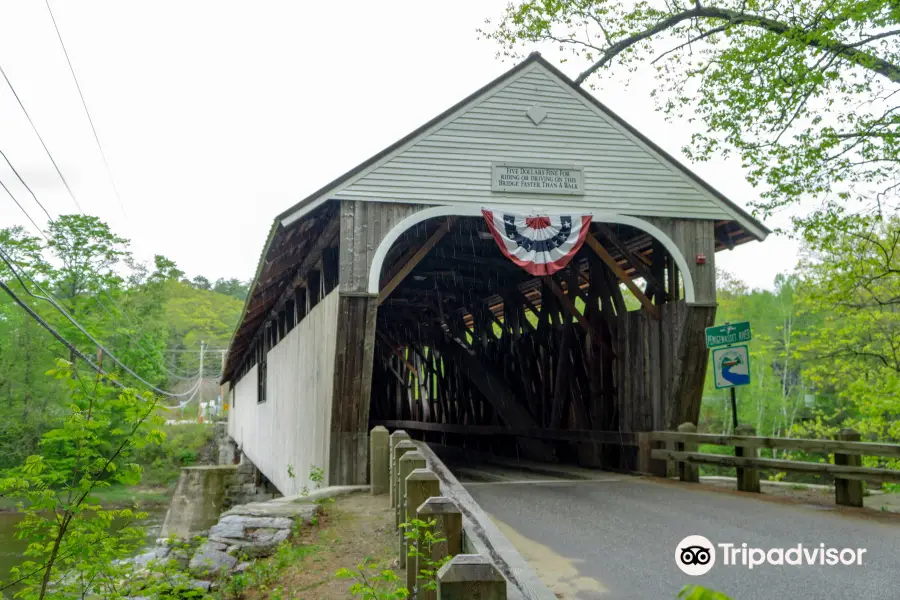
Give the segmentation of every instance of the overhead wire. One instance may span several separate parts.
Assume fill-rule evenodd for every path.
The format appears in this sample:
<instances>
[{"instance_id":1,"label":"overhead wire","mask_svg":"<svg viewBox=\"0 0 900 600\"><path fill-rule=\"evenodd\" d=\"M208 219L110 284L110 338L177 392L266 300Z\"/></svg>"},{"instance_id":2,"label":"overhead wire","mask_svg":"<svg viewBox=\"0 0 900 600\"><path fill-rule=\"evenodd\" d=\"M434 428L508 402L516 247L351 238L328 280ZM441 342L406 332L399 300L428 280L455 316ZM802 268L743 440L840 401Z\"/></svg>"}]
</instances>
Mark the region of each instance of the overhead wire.
<instances>
[{"instance_id":1,"label":"overhead wire","mask_svg":"<svg viewBox=\"0 0 900 600\"><path fill-rule=\"evenodd\" d=\"M13 94L26 117L32 129L38 138L45 152L53 165L54 169L64 185L70 197L80 212L84 214L82 209L66 179L48 148L25 106L15 89L2 66L0 64L0 73Z\"/></svg>"},{"instance_id":2,"label":"overhead wire","mask_svg":"<svg viewBox=\"0 0 900 600\"><path fill-rule=\"evenodd\" d=\"M124 216L125 214L125 209L114 178L91 116L87 106L86 101L69 55L51 7L49 0L45 0L46 5L54 27L76 87L83 107L95 140L117 199Z\"/></svg>"},{"instance_id":3,"label":"overhead wire","mask_svg":"<svg viewBox=\"0 0 900 600\"><path fill-rule=\"evenodd\" d=\"M145 401L149 400L136 391L117 380L95 363L70 342L17 295L4 281L0 278L0 288L5 292L33 319L61 343L99 375L106 377L111 384L124 391L133 391L137 397ZM187 392L195 395L203 380L198 378L198 382ZM180 408L183 404L174 407L163 405L167 408Z\"/></svg>"},{"instance_id":4,"label":"overhead wire","mask_svg":"<svg viewBox=\"0 0 900 600\"><path fill-rule=\"evenodd\" d=\"M43 287L25 272L23 274L44 296L33 293L21 278L19 273L4 250L0 247L0 258L17 278L22 285L26 293L35 298L48 302L98 348L126 372L155 392L161 395L173 398L186 397L190 391L177 394L173 394L154 385L144 379L119 359L102 344L97 340L76 320L61 306L53 299L49 297ZM198 377L198 386L203 377Z\"/></svg>"},{"instance_id":5,"label":"overhead wire","mask_svg":"<svg viewBox=\"0 0 900 600\"><path fill-rule=\"evenodd\" d=\"M176 379L185 380L193 379L193 375L187 376L178 373L178 366L167 360L167 366L160 364L157 358L149 351L130 333L125 334L142 352L166 371L169 376ZM13 172L35 201L45 213L49 222L53 224L54 220L47 209L39 200L36 195L18 171L4 152L0 149L0 154ZM49 244L50 240L14 195L1 180L0 184L6 192ZM121 306L117 304L108 291L101 287L100 290L130 323L139 329L143 326L134 323ZM100 300L97 296L92 296L95 302L114 320L118 320ZM145 338L144 333L140 332L141 337Z\"/></svg>"},{"instance_id":6,"label":"overhead wire","mask_svg":"<svg viewBox=\"0 0 900 600\"><path fill-rule=\"evenodd\" d=\"M117 380L109 378L109 374L102 370L102 368L85 355L76 347L57 331L20 298L8 286L1 278L0 281L0 288L4 291L24 310L37 322L74 354L99 374L107 377L112 384L123 390L130 389ZM142 399L147 400L138 394L135 394Z\"/></svg>"},{"instance_id":7,"label":"overhead wire","mask_svg":"<svg viewBox=\"0 0 900 600\"><path fill-rule=\"evenodd\" d=\"M31 223L35 227L42 237L49 242L49 240L46 235L20 203L11 192L4 183L0 179L0 187L2 187L14 202L26 216Z\"/></svg>"}]
</instances>

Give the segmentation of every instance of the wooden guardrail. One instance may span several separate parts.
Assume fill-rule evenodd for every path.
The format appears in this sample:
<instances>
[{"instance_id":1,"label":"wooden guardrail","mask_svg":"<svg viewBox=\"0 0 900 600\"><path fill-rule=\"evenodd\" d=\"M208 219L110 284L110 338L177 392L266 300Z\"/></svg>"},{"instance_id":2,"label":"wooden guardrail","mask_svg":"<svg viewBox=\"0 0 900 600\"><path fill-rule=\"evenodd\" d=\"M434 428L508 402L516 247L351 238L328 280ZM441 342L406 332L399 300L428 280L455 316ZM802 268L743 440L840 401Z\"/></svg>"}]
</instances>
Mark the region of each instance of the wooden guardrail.
<instances>
[{"instance_id":1,"label":"wooden guardrail","mask_svg":"<svg viewBox=\"0 0 900 600\"><path fill-rule=\"evenodd\" d=\"M441 496L439 477L427 465L425 457L418 451L405 432L396 430L392 435L382 426L377 426L370 431L370 455L371 493L375 495L390 492L391 505L395 513L395 524L398 531L398 556L400 565L406 568L406 587L418 600L467 600L473 598L488 600L507 600L507 581L488 556L476 554L463 554L462 512L452 499ZM425 547L423 538L416 536L408 537L401 525L415 520L435 521L435 534L444 541ZM425 568L449 559L434 575L436 589L429 589L420 575Z\"/></svg>"},{"instance_id":2,"label":"wooden guardrail","mask_svg":"<svg viewBox=\"0 0 900 600\"><path fill-rule=\"evenodd\" d=\"M733 435L697 434L695 425L688 423L680 425L677 431L651 431L647 436L649 443L664 444L665 448L647 448L652 459L670 461L677 464L679 477L682 481L700 481L697 465L704 464L737 468L737 488L742 491L759 492L759 469L809 473L834 476L837 505L863 506L863 481L884 482L900 482L900 470L861 467L861 456L900 458L900 445L892 444L861 442L859 433L850 429L841 430L836 440L757 437L752 427L739 427ZM797 450L834 455L833 464L777 459L760 458L757 451L761 448ZM697 452L699 443L735 447L735 456L730 456Z\"/></svg>"},{"instance_id":3,"label":"wooden guardrail","mask_svg":"<svg viewBox=\"0 0 900 600\"><path fill-rule=\"evenodd\" d=\"M502 426L484 426L445 424L400 420L390 421L378 421L374 424L386 427L391 430L398 429L409 431L417 431L476 436L503 436L529 438L550 441L589 442L604 444L630 446L638 446L635 433L610 431L575 429L513 428Z\"/></svg>"}]
</instances>

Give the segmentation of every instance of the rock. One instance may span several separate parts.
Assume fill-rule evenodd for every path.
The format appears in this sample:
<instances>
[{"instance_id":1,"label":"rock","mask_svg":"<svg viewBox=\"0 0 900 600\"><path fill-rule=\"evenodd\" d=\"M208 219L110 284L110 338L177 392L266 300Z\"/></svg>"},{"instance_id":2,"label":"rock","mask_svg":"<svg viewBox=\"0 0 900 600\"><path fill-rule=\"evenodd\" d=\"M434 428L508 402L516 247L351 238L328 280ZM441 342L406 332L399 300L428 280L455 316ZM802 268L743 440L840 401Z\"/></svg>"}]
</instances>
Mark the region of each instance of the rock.
<instances>
[{"instance_id":1,"label":"rock","mask_svg":"<svg viewBox=\"0 0 900 600\"><path fill-rule=\"evenodd\" d=\"M283 502L284 498L267 502L262 502L239 505L232 508L223 514L223 518L237 515L244 516L278 518L285 518L293 520L301 520L308 522L319 513L319 506L309 502L305 503L297 502Z\"/></svg>"},{"instance_id":2,"label":"rock","mask_svg":"<svg viewBox=\"0 0 900 600\"><path fill-rule=\"evenodd\" d=\"M200 590L206 592L210 590L211 585L211 581L199 580L191 580L188 584L191 588Z\"/></svg>"},{"instance_id":3,"label":"rock","mask_svg":"<svg viewBox=\"0 0 900 600\"><path fill-rule=\"evenodd\" d=\"M236 558L212 547L207 543L200 547L191 559L189 565L190 571L197 574L215 574L223 569L230 570L238 562Z\"/></svg>"},{"instance_id":4,"label":"rock","mask_svg":"<svg viewBox=\"0 0 900 600\"><path fill-rule=\"evenodd\" d=\"M221 543L213 541L207 541L205 545L210 548L215 550L224 551L228 548L228 544L224 543Z\"/></svg>"},{"instance_id":5,"label":"rock","mask_svg":"<svg viewBox=\"0 0 900 600\"><path fill-rule=\"evenodd\" d=\"M166 558L170 553L172 549L167 546L159 546L153 551L156 557L153 557L157 560L161 560Z\"/></svg>"},{"instance_id":6,"label":"rock","mask_svg":"<svg viewBox=\"0 0 900 600\"><path fill-rule=\"evenodd\" d=\"M253 537L253 531L268 531L273 535L277 530L290 529L293 523L291 519L282 517L276 518L239 515L228 515L222 517L218 523L211 528L209 539L219 543L229 544L244 539L257 539Z\"/></svg>"},{"instance_id":7,"label":"rock","mask_svg":"<svg viewBox=\"0 0 900 600\"><path fill-rule=\"evenodd\" d=\"M234 567L233 572L236 573L240 573L245 571L250 567L252 563L250 562L241 562Z\"/></svg>"}]
</instances>

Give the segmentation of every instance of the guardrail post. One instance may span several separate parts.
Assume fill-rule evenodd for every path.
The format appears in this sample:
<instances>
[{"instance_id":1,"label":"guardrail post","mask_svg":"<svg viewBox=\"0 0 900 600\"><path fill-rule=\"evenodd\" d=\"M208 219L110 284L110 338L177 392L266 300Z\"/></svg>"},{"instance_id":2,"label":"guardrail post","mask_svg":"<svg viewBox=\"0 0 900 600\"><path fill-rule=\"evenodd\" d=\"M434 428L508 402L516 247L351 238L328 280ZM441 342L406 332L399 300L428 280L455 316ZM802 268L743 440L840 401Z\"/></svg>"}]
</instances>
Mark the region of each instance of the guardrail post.
<instances>
[{"instance_id":1,"label":"guardrail post","mask_svg":"<svg viewBox=\"0 0 900 600\"><path fill-rule=\"evenodd\" d=\"M638 473L647 474L660 477L667 477L667 461L652 458L652 451L660 444L652 438L654 433L655 432L636 432L635 437L638 447Z\"/></svg>"},{"instance_id":2,"label":"guardrail post","mask_svg":"<svg viewBox=\"0 0 900 600\"><path fill-rule=\"evenodd\" d=\"M409 523L416 518L418 507L432 496L440 496L440 481L437 475L427 468L416 468L406 479L406 493L404 522ZM417 583L418 565L418 556L410 556L410 544L414 544L418 549L421 539L412 541L405 536L408 531L416 531L412 528L406 529L401 529L400 540L401 550L406 549L405 562L401 559L401 564L405 564L407 576L407 589L412 593ZM421 599L421 595L416 595L417 600Z\"/></svg>"},{"instance_id":3,"label":"guardrail post","mask_svg":"<svg viewBox=\"0 0 900 600\"><path fill-rule=\"evenodd\" d=\"M394 449L391 460L392 470L391 476L393 493L392 506L396 514L399 506L400 492L400 485L399 462L403 455L416 450L416 446L410 439L402 439Z\"/></svg>"},{"instance_id":4,"label":"guardrail post","mask_svg":"<svg viewBox=\"0 0 900 600\"><path fill-rule=\"evenodd\" d=\"M397 430L390 435L389 442L389 458L390 482L390 491L391 507L396 508L396 491L397 487L396 482L396 471L397 467L395 453L395 449L400 442L411 439L408 433L402 430Z\"/></svg>"},{"instance_id":5,"label":"guardrail post","mask_svg":"<svg viewBox=\"0 0 900 600\"><path fill-rule=\"evenodd\" d=\"M398 473L399 477L398 484L398 505L395 514L395 527L399 528L399 525L404 522L406 517L407 479L412 472L417 469L423 469L427 466L424 456L420 453L416 451L407 452L399 459ZM403 536L403 531L401 528L400 535L399 559L401 564L405 564L406 551L405 540Z\"/></svg>"},{"instance_id":6,"label":"guardrail post","mask_svg":"<svg viewBox=\"0 0 900 600\"><path fill-rule=\"evenodd\" d=\"M761 489L760 487L759 470L754 468L737 467L737 489L740 491L760 493ZM735 457L744 457L757 458L757 445L749 442L741 445L735 445ZM735 435L741 436L756 437L756 432L755 428L749 425L738 425L734 431Z\"/></svg>"},{"instance_id":7,"label":"guardrail post","mask_svg":"<svg viewBox=\"0 0 900 600\"><path fill-rule=\"evenodd\" d=\"M438 600L507 600L507 585L503 576L487 558L480 555L461 554L456 556L439 570L437 576Z\"/></svg>"},{"instance_id":8,"label":"guardrail post","mask_svg":"<svg viewBox=\"0 0 900 600\"><path fill-rule=\"evenodd\" d=\"M699 467L690 463L683 461L678 463L678 471L680 480L684 482L699 482ZM695 424L689 422L680 424L677 429L679 433L692 434L697 434L697 428ZM688 452L696 452L698 447L695 442L678 442L677 447L677 451Z\"/></svg>"},{"instance_id":9,"label":"guardrail post","mask_svg":"<svg viewBox=\"0 0 900 600\"><path fill-rule=\"evenodd\" d=\"M454 501L447 497L441 496L434 496L429 498L417 508L417 515L419 519L425 521L432 520L436 521L434 535L446 541L432 545L431 561L437 561L447 556L454 556L462 552L462 513Z\"/></svg>"},{"instance_id":10,"label":"guardrail post","mask_svg":"<svg viewBox=\"0 0 900 600\"><path fill-rule=\"evenodd\" d=\"M836 504L848 506L863 507L863 481L844 479L835 477L835 492ZM858 467L862 467L862 456L834 452L834 465ZM859 442L861 438L860 434L852 429L841 429L836 438L842 441Z\"/></svg>"},{"instance_id":11,"label":"guardrail post","mask_svg":"<svg viewBox=\"0 0 900 600\"><path fill-rule=\"evenodd\" d=\"M370 433L370 490L372 495L385 494L390 486L389 471L389 432L384 426L375 426Z\"/></svg>"}]
</instances>

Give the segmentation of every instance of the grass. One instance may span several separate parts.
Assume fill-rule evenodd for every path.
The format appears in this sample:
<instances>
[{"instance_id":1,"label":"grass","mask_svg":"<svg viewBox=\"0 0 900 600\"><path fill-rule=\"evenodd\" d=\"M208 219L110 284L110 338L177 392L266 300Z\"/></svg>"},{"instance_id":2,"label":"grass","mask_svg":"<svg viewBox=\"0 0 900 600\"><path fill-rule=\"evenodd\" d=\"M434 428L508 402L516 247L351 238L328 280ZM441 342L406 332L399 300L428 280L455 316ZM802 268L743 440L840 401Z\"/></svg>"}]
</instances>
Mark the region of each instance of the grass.
<instances>
[{"instance_id":1,"label":"grass","mask_svg":"<svg viewBox=\"0 0 900 600\"><path fill-rule=\"evenodd\" d=\"M101 488L91 494L91 499L107 508L132 506L136 505L141 508L166 505L170 502L169 494L165 488L157 488L133 487L121 485L114 485L107 488Z\"/></svg>"},{"instance_id":2,"label":"grass","mask_svg":"<svg viewBox=\"0 0 900 600\"><path fill-rule=\"evenodd\" d=\"M252 600L297 598L323 600L343 600L351 596L348 591L351 582L336 578L334 573L341 568L354 568L369 557L386 569L396 557L395 543L399 535L393 528L393 514L386 496L371 496L367 494L356 494L337 498L335 502L324 506L324 512L316 524L302 527L287 546L282 548L272 557L258 561L240 577L234 577L222 587L223 597L228 600ZM396 569L400 575L406 577L400 569Z\"/></svg>"}]
</instances>

